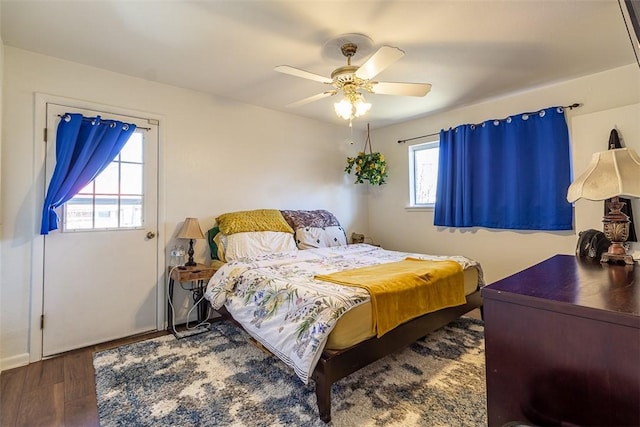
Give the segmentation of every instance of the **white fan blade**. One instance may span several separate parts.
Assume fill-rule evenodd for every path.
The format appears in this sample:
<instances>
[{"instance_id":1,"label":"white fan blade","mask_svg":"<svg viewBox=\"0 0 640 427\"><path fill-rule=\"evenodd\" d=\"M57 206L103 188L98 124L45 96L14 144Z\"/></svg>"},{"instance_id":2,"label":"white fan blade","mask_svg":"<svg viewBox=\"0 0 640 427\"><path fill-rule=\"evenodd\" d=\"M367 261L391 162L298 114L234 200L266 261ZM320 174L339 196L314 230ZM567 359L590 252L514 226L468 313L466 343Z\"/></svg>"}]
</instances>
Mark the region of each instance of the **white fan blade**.
<instances>
[{"instance_id":1,"label":"white fan blade","mask_svg":"<svg viewBox=\"0 0 640 427\"><path fill-rule=\"evenodd\" d=\"M396 95L421 97L426 95L430 90L432 85L427 83L407 83L385 82L372 82L372 90L374 94Z\"/></svg>"},{"instance_id":2,"label":"white fan blade","mask_svg":"<svg viewBox=\"0 0 640 427\"><path fill-rule=\"evenodd\" d=\"M389 46L383 46L377 51L363 64L359 67L355 74L358 77L365 80L370 80L399 59L404 55L404 51L398 48Z\"/></svg>"},{"instance_id":3,"label":"white fan blade","mask_svg":"<svg viewBox=\"0 0 640 427\"><path fill-rule=\"evenodd\" d=\"M298 107L327 97L335 95L338 91L333 90L311 96L290 104L286 105L286 107L291 108Z\"/></svg>"},{"instance_id":4,"label":"white fan blade","mask_svg":"<svg viewBox=\"0 0 640 427\"><path fill-rule=\"evenodd\" d=\"M323 76L289 66L285 65L277 66L273 70L283 73L291 75L324 83L329 83L327 84L333 83L331 79Z\"/></svg>"}]
</instances>

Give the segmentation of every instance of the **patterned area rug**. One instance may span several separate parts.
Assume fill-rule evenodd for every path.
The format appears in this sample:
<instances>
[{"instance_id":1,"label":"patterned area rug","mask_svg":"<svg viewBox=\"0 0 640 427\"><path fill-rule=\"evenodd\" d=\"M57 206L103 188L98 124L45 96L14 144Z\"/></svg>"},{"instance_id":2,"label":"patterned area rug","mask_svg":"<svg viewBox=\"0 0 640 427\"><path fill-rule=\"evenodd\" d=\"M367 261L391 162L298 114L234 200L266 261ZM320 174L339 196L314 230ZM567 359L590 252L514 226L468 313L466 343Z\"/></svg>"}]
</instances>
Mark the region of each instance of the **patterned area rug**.
<instances>
[{"instance_id":1,"label":"patterned area rug","mask_svg":"<svg viewBox=\"0 0 640 427\"><path fill-rule=\"evenodd\" d=\"M304 385L286 365L247 341L247 335L229 322L218 322L206 333L177 340L170 335L97 353L94 357L99 418L102 426L326 426L319 418L313 384ZM332 389L332 426L483 426L487 424L486 413L483 326L481 320L461 318L402 351L390 355L335 383Z\"/></svg>"}]
</instances>

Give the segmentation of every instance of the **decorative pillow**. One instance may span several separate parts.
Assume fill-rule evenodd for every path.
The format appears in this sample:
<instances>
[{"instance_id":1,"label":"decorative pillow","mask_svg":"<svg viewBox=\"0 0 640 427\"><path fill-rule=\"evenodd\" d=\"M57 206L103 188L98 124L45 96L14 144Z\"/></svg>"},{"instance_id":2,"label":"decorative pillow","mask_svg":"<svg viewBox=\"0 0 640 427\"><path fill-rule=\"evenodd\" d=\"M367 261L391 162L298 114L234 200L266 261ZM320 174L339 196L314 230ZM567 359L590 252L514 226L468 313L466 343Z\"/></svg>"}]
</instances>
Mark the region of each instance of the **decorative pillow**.
<instances>
[{"instance_id":1,"label":"decorative pillow","mask_svg":"<svg viewBox=\"0 0 640 427\"><path fill-rule=\"evenodd\" d=\"M222 239L226 236L222 233L220 232L215 235L215 236L213 240L214 242L217 247L217 259L223 262L227 262L226 261L224 250L225 250L223 243L222 245Z\"/></svg>"},{"instance_id":2,"label":"decorative pillow","mask_svg":"<svg viewBox=\"0 0 640 427\"><path fill-rule=\"evenodd\" d=\"M294 230L305 227L319 227L340 226L340 224L335 216L331 212L324 210L281 210L282 214L284 218L291 227Z\"/></svg>"},{"instance_id":3,"label":"decorative pillow","mask_svg":"<svg viewBox=\"0 0 640 427\"><path fill-rule=\"evenodd\" d=\"M295 239L298 249L305 249L325 247L329 247L347 245L347 240L345 230L340 226L330 226L328 227L307 227L296 229L295 235Z\"/></svg>"},{"instance_id":4,"label":"decorative pillow","mask_svg":"<svg viewBox=\"0 0 640 427\"><path fill-rule=\"evenodd\" d=\"M221 232L228 236L236 233L245 232L270 231L275 231L293 233L293 230L284 219L279 210L273 209L259 209L261 210L242 211L227 213L221 215L216 218L217 224Z\"/></svg>"},{"instance_id":5,"label":"decorative pillow","mask_svg":"<svg viewBox=\"0 0 640 427\"><path fill-rule=\"evenodd\" d=\"M297 251L298 249L290 233L271 231L259 231L257 232L241 232L228 235L223 234L220 240L221 244L224 249L224 257L227 262L240 258L257 256L279 252L284 252Z\"/></svg>"}]
</instances>

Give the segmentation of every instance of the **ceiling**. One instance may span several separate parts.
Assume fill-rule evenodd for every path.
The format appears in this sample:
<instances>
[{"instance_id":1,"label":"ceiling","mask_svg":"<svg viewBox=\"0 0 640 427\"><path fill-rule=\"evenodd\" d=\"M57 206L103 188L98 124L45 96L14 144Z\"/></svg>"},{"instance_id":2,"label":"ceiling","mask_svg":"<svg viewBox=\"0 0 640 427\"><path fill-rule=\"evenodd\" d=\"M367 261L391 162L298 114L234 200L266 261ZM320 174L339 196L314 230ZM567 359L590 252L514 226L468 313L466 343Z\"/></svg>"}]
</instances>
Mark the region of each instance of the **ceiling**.
<instances>
[{"instance_id":1,"label":"ceiling","mask_svg":"<svg viewBox=\"0 0 640 427\"><path fill-rule=\"evenodd\" d=\"M345 122L335 116L332 105L338 97L331 97L292 109L285 105L327 90L324 84L276 72L273 67L285 64L325 76L346 63L339 52L323 47L330 40L344 33L365 34L373 40L373 51L383 45L396 46L405 51L405 55L377 76L375 80L432 83L432 91L423 98L382 95L365 95L373 107L366 117L354 120L355 127L365 126L365 119L376 128L559 81L634 63L635 57L617 0L449 1L304 1L242 0L230 1L66 1L0 0L1 34L4 44L149 80L204 92L232 100L337 124ZM366 59L357 54L352 63L359 65Z\"/></svg>"}]
</instances>

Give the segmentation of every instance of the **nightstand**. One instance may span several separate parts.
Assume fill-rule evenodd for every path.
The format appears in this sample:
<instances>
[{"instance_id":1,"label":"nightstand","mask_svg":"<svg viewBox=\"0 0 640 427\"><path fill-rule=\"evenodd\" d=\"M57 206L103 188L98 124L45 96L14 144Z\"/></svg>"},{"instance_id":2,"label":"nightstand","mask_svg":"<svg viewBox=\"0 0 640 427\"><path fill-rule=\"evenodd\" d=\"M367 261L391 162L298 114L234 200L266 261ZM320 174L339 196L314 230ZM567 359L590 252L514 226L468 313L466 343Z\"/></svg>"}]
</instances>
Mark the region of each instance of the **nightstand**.
<instances>
[{"instance_id":1,"label":"nightstand","mask_svg":"<svg viewBox=\"0 0 640 427\"><path fill-rule=\"evenodd\" d=\"M174 314L172 306L175 282L181 283L190 282L190 287L185 289L191 291L194 303L198 302L202 298L208 281L224 263L215 261L210 265L198 264L195 266L169 267L168 271L169 277L169 297L170 305L168 302L168 325L167 329L172 332L174 328ZM197 314L198 324L207 320L208 308L208 301L203 300L198 303Z\"/></svg>"}]
</instances>

